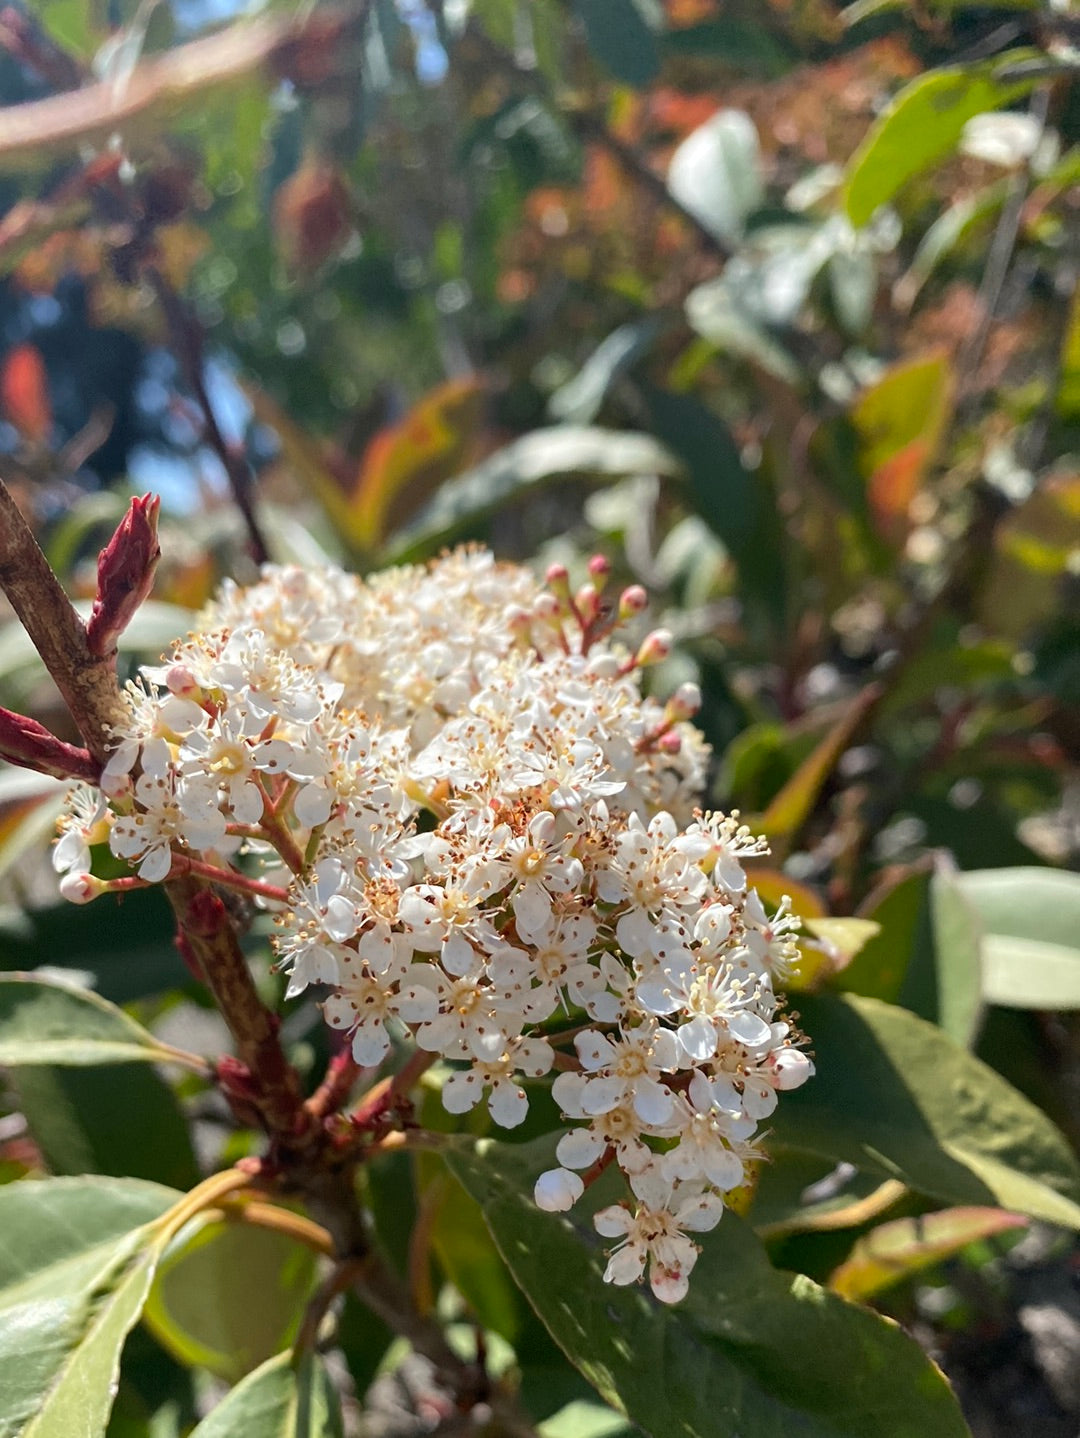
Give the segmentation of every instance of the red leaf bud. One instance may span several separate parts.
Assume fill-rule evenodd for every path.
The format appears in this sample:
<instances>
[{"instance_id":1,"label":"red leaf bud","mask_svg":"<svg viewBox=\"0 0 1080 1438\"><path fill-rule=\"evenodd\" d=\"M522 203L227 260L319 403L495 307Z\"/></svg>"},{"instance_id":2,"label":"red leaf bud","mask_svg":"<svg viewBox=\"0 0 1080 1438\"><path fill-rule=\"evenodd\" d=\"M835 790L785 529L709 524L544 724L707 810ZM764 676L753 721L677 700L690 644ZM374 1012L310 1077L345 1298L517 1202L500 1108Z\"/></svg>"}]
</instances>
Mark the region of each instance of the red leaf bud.
<instances>
[{"instance_id":1,"label":"red leaf bud","mask_svg":"<svg viewBox=\"0 0 1080 1438\"><path fill-rule=\"evenodd\" d=\"M113 656L120 635L130 622L134 614L150 593L160 553L157 531L160 497L148 494L132 500L129 509L109 542L98 557L98 591L87 626L87 638L91 652L102 657Z\"/></svg>"}]
</instances>

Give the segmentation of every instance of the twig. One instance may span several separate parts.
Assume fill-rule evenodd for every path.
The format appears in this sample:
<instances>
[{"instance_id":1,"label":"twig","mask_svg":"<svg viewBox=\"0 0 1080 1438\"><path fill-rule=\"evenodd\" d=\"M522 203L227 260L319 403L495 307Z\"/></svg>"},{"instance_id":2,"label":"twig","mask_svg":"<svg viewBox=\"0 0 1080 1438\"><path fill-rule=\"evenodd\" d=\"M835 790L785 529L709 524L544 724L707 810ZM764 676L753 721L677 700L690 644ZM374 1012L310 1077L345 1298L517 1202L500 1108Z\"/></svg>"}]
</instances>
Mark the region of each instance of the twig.
<instances>
[{"instance_id":1,"label":"twig","mask_svg":"<svg viewBox=\"0 0 1080 1438\"><path fill-rule=\"evenodd\" d=\"M977 327L964 346L958 359L957 370L961 391L971 398L984 351L997 316L998 308L1015 249L1030 181L1030 166L1026 165L1013 178L1008 197L1000 215L988 255L979 292L981 314ZM1030 116L1037 121L1041 133L1047 118L1051 89L1045 85L1033 95L1029 109Z\"/></svg>"},{"instance_id":2,"label":"twig","mask_svg":"<svg viewBox=\"0 0 1080 1438\"><path fill-rule=\"evenodd\" d=\"M91 653L84 627L4 482L0 478L0 583L62 696L91 756L102 765L106 760L111 729L127 718L109 658Z\"/></svg>"},{"instance_id":3,"label":"twig","mask_svg":"<svg viewBox=\"0 0 1080 1438\"><path fill-rule=\"evenodd\" d=\"M146 273L165 315L177 351L181 359L187 379L203 417L206 438L224 467L234 500L244 520L254 561L261 565L269 559L269 550L253 508L252 495L254 476L247 459L227 442L221 430L206 386L204 336L201 324L161 272L154 266L148 266Z\"/></svg>"},{"instance_id":4,"label":"twig","mask_svg":"<svg viewBox=\"0 0 1080 1438\"><path fill-rule=\"evenodd\" d=\"M617 137L595 113L563 106L564 116L580 140L597 144L611 155L630 178L657 202L680 217L691 229L704 247L723 262L731 257L732 249L671 193L665 181L632 146ZM494 68L535 94L549 98L544 78L535 70L521 68L514 55L473 25L469 31L472 41Z\"/></svg>"}]
</instances>

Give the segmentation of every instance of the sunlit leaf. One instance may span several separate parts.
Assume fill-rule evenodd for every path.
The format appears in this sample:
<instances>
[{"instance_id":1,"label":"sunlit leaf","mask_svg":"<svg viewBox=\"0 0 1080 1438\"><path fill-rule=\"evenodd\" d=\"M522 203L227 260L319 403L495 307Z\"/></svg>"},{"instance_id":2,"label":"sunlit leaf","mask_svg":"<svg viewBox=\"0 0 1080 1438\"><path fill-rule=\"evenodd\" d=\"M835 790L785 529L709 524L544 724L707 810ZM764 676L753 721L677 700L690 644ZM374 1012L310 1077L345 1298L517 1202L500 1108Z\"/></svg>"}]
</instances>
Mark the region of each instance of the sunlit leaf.
<instances>
[{"instance_id":1,"label":"sunlit leaf","mask_svg":"<svg viewBox=\"0 0 1080 1438\"><path fill-rule=\"evenodd\" d=\"M553 480L570 476L608 480L642 473L676 477L682 470L673 454L650 436L591 427L563 426L535 430L496 453L469 472L444 485L419 516L395 536L384 557L395 564L428 554L483 520L499 508Z\"/></svg>"},{"instance_id":2,"label":"sunlit leaf","mask_svg":"<svg viewBox=\"0 0 1080 1438\"><path fill-rule=\"evenodd\" d=\"M157 1339L183 1364L201 1366L233 1383L293 1342L315 1280L315 1258L311 1250L285 1234L241 1221L209 1218L182 1232L162 1260L144 1314Z\"/></svg>"},{"instance_id":3,"label":"sunlit leaf","mask_svg":"<svg viewBox=\"0 0 1080 1438\"><path fill-rule=\"evenodd\" d=\"M954 1254L968 1244L1025 1226L1028 1219L993 1208L966 1207L894 1220L878 1225L857 1241L848 1259L832 1273L828 1285L831 1290L851 1299L865 1300Z\"/></svg>"},{"instance_id":4,"label":"sunlit leaf","mask_svg":"<svg viewBox=\"0 0 1080 1438\"><path fill-rule=\"evenodd\" d=\"M340 1401L321 1357L309 1350L298 1361L287 1353L273 1357L249 1374L229 1392L192 1433L191 1438L283 1438L341 1438L342 1424Z\"/></svg>"},{"instance_id":5,"label":"sunlit leaf","mask_svg":"<svg viewBox=\"0 0 1080 1438\"><path fill-rule=\"evenodd\" d=\"M982 925L983 994L987 1002L1012 1007L1046 1009L1071 1009L1080 1007L1080 875L1045 868L1025 867L975 871L957 875L957 883Z\"/></svg>"},{"instance_id":6,"label":"sunlit leaf","mask_svg":"<svg viewBox=\"0 0 1080 1438\"><path fill-rule=\"evenodd\" d=\"M968 903L955 875L929 862L870 897L861 916L878 924L879 932L868 938L852 962L837 975L836 986L846 991L884 999L901 1005L940 1025L957 1042L970 1045L977 1030L981 1009L980 952L981 929L976 913Z\"/></svg>"},{"instance_id":7,"label":"sunlit leaf","mask_svg":"<svg viewBox=\"0 0 1080 1438\"><path fill-rule=\"evenodd\" d=\"M747 217L761 205L764 193L757 131L748 115L739 110L722 109L689 135L676 149L669 164L667 182L671 194L713 234L727 244L734 244L741 238Z\"/></svg>"},{"instance_id":8,"label":"sunlit leaf","mask_svg":"<svg viewBox=\"0 0 1080 1438\"><path fill-rule=\"evenodd\" d=\"M936 455L951 409L951 374L945 353L936 352L897 364L859 397L850 414L860 440L859 465L867 484L869 508L879 532L885 538L902 535L910 505Z\"/></svg>"},{"instance_id":9,"label":"sunlit leaf","mask_svg":"<svg viewBox=\"0 0 1080 1438\"><path fill-rule=\"evenodd\" d=\"M78 1066L115 1063L184 1061L186 1057L158 1040L121 1010L89 990L25 974L0 974L0 1066L16 1067L24 1064ZM204 1066L199 1060L189 1060L200 1071Z\"/></svg>"},{"instance_id":10,"label":"sunlit leaf","mask_svg":"<svg viewBox=\"0 0 1080 1438\"><path fill-rule=\"evenodd\" d=\"M687 1299L668 1309L639 1289L604 1285L602 1244L591 1227L590 1213L619 1194L609 1172L567 1216L538 1212L531 1197L534 1179L554 1158L551 1139L525 1146L482 1142L451 1154L450 1165L481 1204L498 1246L515 1277L559 1345L605 1399L654 1437L773 1438L782 1431L817 1438L880 1434L882 1438L959 1438L966 1430L949 1387L912 1340L868 1311L829 1296L808 1278L774 1271L750 1228L731 1213L704 1240Z\"/></svg>"},{"instance_id":11,"label":"sunlit leaf","mask_svg":"<svg viewBox=\"0 0 1080 1438\"><path fill-rule=\"evenodd\" d=\"M897 1180L924 1194L951 1204L994 1205L1073 1228L1080 1227L1080 1165L1066 1140L1045 1115L993 1071L947 1037L938 1027L897 1006L852 995L801 996L799 1001L800 1023L812 1037L817 1074L799 1090L785 1095L770 1123L777 1144Z\"/></svg>"},{"instance_id":12,"label":"sunlit leaf","mask_svg":"<svg viewBox=\"0 0 1080 1438\"><path fill-rule=\"evenodd\" d=\"M865 225L879 207L892 199L909 179L930 169L956 148L967 121L975 115L1000 108L1029 93L1038 81L1036 74L1017 73L1022 62L1042 58L1037 50L1014 50L982 63L937 69L921 76L902 89L873 126L846 166L845 204L848 216L855 226Z\"/></svg>"},{"instance_id":13,"label":"sunlit leaf","mask_svg":"<svg viewBox=\"0 0 1080 1438\"><path fill-rule=\"evenodd\" d=\"M25 1181L0 1188L0 1433L6 1438L71 1438L75 1434L93 1438L103 1435L113 1396L122 1345L140 1311L151 1281L157 1256L152 1225L181 1197L170 1189L129 1179L86 1178Z\"/></svg>"},{"instance_id":14,"label":"sunlit leaf","mask_svg":"<svg viewBox=\"0 0 1080 1438\"><path fill-rule=\"evenodd\" d=\"M355 484L347 497L350 519L347 537L356 549L369 550L417 510L439 485L461 469L483 413L486 385L480 380L470 377L444 383L423 397L398 423L376 434L365 453Z\"/></svg>"}]
</instances>

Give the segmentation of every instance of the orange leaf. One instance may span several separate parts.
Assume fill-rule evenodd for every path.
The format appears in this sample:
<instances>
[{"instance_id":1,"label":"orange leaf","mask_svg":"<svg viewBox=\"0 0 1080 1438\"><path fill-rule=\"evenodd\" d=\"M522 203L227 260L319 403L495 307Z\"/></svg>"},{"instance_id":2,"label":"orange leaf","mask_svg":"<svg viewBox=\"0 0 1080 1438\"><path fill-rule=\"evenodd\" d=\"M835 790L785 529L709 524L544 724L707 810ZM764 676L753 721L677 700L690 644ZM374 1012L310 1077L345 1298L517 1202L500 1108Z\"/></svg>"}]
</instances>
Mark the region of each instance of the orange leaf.
<instances>
[{"instance_id":1,"label":"orange leaf","mask_svg":"<svg viewBox=\"0 0 1080 1438\"><path fill-rule=\"evenodd\" d=\"M362 551L375 547L445 480L462 468L483 416L484 381L472 376L443 383L424 396L398 423L377 433L365 452L355 484L347 498L349 513L348 539Z\"/></svg>"},{"instance_id":2,"label":"orange leaf","mask_svg":"<svg viewBox=\"0 0 1080 1438\"><path fill-rule=\"evenodd\" d=\"M30 343L22 343L13 348L7 355L0 373L0 405L6 418L19 430L23 437L39 445L46 440L52 421L45 364L40 351Z\"/></svg>"},{"instance_id":3,"label":"orange leaf","mask_svg":"<svg viewBox=\"0 0 1080 1438\"><path fill-rule=\"evenodd\" d=\"M952 404L952 377L946 352L938 349L893 366L854 403L850 417L859 438L859 466L868 486L868 505L876 526L883 537L894 542L903 537L909 505L920 487L943 439Z\"/></svg>"},{"instance_id":4,"label":"orange leaf","mask_svg":"<svg viewBox=\"0 0 1080 1438\"><path fill-rule=\"evenodd\" d=\"M828 1287L846 1297L862 1301L953 1254L968 1244L1025 1225L1029 1221L1021 1216L990 1207L959 1207L918 1217L900 1218L880 1225L858 1240L849 1257L831 1276Z\"/></svg>"}]
</instances>

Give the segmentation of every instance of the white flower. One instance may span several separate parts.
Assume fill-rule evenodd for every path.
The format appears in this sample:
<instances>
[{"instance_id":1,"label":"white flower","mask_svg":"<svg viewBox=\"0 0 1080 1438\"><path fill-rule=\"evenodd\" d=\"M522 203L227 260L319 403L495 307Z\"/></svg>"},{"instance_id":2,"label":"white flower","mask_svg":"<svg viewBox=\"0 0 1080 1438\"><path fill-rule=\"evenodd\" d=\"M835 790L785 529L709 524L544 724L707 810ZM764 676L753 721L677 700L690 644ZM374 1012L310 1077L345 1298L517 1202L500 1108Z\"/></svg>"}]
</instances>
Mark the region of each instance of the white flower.
<instances>
[{"instance_id":1,"label":"white flower","mask_svg":"<svg viewBox=\"0 0 1080 1438\"><path fill-rule=\"evenodd\" d=\"M705 1191L683 1190L668 1183L654 1169L648 1169L630 1179L639 1203L634 1212L619 1204L600 1210L594 1217L594 1226L602 1236L624 1240L613 1249L603 1278L619 1286L640 1281L648 1264L650 1285L656 1298L665 1303L676 1303L687 1295L689 1275L697 1260L699 1248L685 1233L710 1231L719 1221L724 1208L719 1196Z\"/></svg>"}]
</instances>

